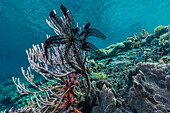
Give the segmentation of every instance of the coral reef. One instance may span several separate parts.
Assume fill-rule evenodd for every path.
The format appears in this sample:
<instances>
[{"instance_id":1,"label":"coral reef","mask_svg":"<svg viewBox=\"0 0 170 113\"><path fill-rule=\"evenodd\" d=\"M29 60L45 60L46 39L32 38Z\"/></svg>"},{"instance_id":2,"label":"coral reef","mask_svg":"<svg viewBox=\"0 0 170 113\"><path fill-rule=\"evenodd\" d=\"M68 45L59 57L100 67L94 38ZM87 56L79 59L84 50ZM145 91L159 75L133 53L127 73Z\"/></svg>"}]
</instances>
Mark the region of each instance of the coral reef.
<instances>
[{"instance_id":1,"label":"coral reef","mask_svg":"<svg viewBox=\"0 0 170 113\"><path fill-rule=\"evenodd\" d=\"M0 110L8 109L3 112L16 113L14 112L22 113L24 112L29 113L43 112L82 113L140 113L166 113L170 112L170 35L170 26L159 26L155 29L153 34L149 34L144 28L139 34L134 33L132 37L128 37L126 41L121 42L99 50L91 43L87 42L87 36L95 36L102 39L106 38L101 32L93 28L89 28L90 23L87 23L81 31L79 27L72 27L72 18L70 12L63 6L60 7L63 14L64 18L60 18L56 15L55 11L51 11L50 16L50 21L46 20L48 24L54 31L57 35L51 37L47 35L47 39L44 44L38 45L33 45L33 49L26 50L30 66L26 72L22 67L21 69L26 81L21 82L19 78L13 78L13 82L14 82L20 95L15 91L11 81L6 81L0 85L1 94L0 95ZM5 90L2 86L7 86L8 86ZM36 73L32 72L33 69ZM30 84L26 83L27 80ZM13 91L12 93L7 91Z\"/></svg>"},{"instance_id":2,"label":"coral reef","mask_svg":"<svg viewBox=\"0 0 170 113\"><path fill-rule=\"evenodd\" d=\"M10 113L34 113L39 112L41 111L35 111L34 109L28 108L30 109L24 108L23 107L17 110L13 109L15 108L13 106L8 112ZM0 113L8 113L6 112L8 111L5 111L3 112Z\"/></svg>"},{"instance_id":3,"label":"coral reef","mask_svg":"<svg viewBox=\"0 0 170 113\"><path fill-rule=\"evenodd\" d=\"M156 35L161 35L163 33L165 26L159 25L161 26L159 26L155 28L153 33Z\"/></svg>"},{"instance_id":4,"label":"coral reef","mask_svg":"<svg viewBox=\"0 0 170 113\"><path fill-rule=\"evenodd\" d=\"M92 84L92 85L94 89L95 94L97 99L95 104L97 105L93 107L91 113L112 113L117 109L121 107L121 103L120 101L116 99L114 90L108 86L112 86L110 84L105 81L96 81L98 82L93 81Z\"/></svg>"},{"instance_id":5,"label":"coral reef","mask_svg":"<svg viewBox=\"0 0 170 113\"><path fill-rule=\"evenodd\" d=\"M127 96L127 103L130 107L133 110L138 112L139 113L148 112L152 112L152 111L156 112L160 111L164 113L168 112L170 109L170 100L169 83L170 65L165 64L161 64L155 63L156 64L150 63L141 63L141 62L137 64L135 69L131 70L128 76L129 78L133 78L133 85L130 89ZM129 83L129 87L130 85L132 83Z\"/></svg>"},{"instance_id":6,"label":"coral reef","mask_svg":"<svg viewBox=\"0 0 170 113\"><path fill-rule=\"evenodd\" d=\"M143 29L142 33L143 32L142 34L140 31L140 36L137 36L137 33L134 34L134 37L131 37L127 38L127 41L124 41L120 43L114 44L116 45L111 45L105 49L101 49L102 54L105 54L109 57L113 57L118 56L118 53L123 52L125 52L134 48L136 49L141 47L145 45L147 41L148 36L149 38L149 33L147 32ZM96 55L98 54L92 54L90 58L96 60L101 59L103 58L100 58Z\"/></svg>"},{"instance_id":7,"label":"coral reef","mask_svg":"<svg viewBox=\"0 0 170 113\"><path fill-rule=\"evenodd\" d=\"M170 31L166 33L161 35L159 39L159 44L163 49L164 47L164 49L167 54L170 50L169 51L170 45Z\"/></svg>"},{"instance_id":8,"label":"coral reef","mask_svg":"<svg viewBox=\"0 0 170 113\"><path fill-rule=\"evenodd\" d=\"M142 112L150 113L154 112L167 113L170 111L170 91L169 93L170 85L170 75L170 66L169 64L151 63L144 63L138 62L135 67L129 69L128 73L125 73L124 77L128 77L125 79L119 79L122 77L118 77L116 81L114 76L109 77L107 80L109 83L105 81L93 81L92 84L96 98L97 98L93 108L92 107L92 112L111 113L117 113L128 112L133 113L131 112L144 113ZM110 81L114 80L118 83L121 83L123 80L125 84L122 84L123 90L124 91L120 93L118 89L114 86L118 85ZM107 99L108 96L111 99ZM115 79L110 79L113 77Z\"/></svg>"},{"instance_id":9,"label":"coral reef","mask_svg":"<svg viewBox=\"0 0 170 113\"><path fill-rule=\"evenodd\" d=\"M91 77L93 78L91 79L98 80L105 80L107 77L107 75L103 73L93 73Z\"/></svg>"},{"instance_id":10,"label":"coral reef","mask_svg":"<svg viewBox=\"0 0 170 113\"><path fill-rule=\"evenodd\" d=\"M157 36L153 34L149 35L148 33L145 38L145 45L141 44L142 38L137 37L137 34L134 35L138 41L133 38L129 38L126 42L119 43L114 45L112 45L103 50L107 53L110 58L97 60L95 57L92 60L88 61L92 64L91 67L95 73L99 73L103 72L108 75L107 80L113 87L116 95L115 100L121 100L122 105L119 110L115 111L115 106L111 109L114 110L107 113L122 112L135 112L140 113L147 112L161 112L166 113L170 111L170 103L169 82L170 66L169 53L168 48L169 50L169 45L165 46L164 47L162 43L169 41L169 26L164 26L164 28L156 32L160 32ZM122 51L120 44L126 44L124 45L129 48L127 50L122 45ZM101 107L96 109L100 112L103 107ZM112 51L114 55L109 55ZM99 64L103 64L101 69ZM117 44L119 46L119 50L118 48ZM142 33L139 34L142 35Z\"/></svg>"}]
</instances>

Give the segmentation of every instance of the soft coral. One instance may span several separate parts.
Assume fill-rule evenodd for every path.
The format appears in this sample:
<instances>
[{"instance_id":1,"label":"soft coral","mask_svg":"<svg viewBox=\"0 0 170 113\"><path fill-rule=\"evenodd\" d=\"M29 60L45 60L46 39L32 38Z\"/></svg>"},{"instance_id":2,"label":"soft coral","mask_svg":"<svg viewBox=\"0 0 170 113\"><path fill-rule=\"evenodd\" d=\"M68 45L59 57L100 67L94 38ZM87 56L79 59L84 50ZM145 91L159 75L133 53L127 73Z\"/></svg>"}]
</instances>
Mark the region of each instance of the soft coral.
<instances>
[{"instance_id":1,"label":"soft coral","mask_svg":"<svg viewBox=\"0 0 170 113\"><path fill-rule=\"evenodd\" d=\"M61 110L66 110L70 107L72 106L73 107L73 111L76 113L82 113L75 108L74 107L75 103L74 96L74 87L79 85L79 82L77 82L77 75L79 74L76 73L74 74L71 75L71 74L67 77L69 77L69 80L62 78L61 78L65 85L64 89L65 89L66 92L64 96L65 98L65 103L61 105L58 109L59 113Z\"/></svg>"}]
</instances>

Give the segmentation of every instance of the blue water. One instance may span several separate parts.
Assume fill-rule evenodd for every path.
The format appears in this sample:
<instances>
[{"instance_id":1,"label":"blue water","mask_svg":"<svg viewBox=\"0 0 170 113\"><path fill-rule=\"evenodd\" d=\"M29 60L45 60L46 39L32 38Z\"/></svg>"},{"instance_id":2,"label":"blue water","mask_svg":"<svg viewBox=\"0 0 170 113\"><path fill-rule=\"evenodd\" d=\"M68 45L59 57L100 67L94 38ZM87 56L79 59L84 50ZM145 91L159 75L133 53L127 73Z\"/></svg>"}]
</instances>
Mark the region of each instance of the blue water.
<instances>
[{"instance_id":1,"label":"blue water","mask_svg":"<svg viewBox=\"0 0 170 113\"><path fill-rule=\"evenodd\" d=\"M20 67L22 66L26 68L28 65L25 49L32 47L32 44L38 44L44 42L46 39L46 33L53 34L52 29L46 24L45 19L48 18L49 12L54 9L56 9L57 14L61 14L60 8L60 4L62 4L70 10L74 18L75 22L77 22L81 25L91 22L91 26L96 28L103 32L108 38L104 41L99 39L93 38L89 38L89 41L93 42L98 48L105 48L105 47L118 42L126 40L127 37L133 36L133 33L137 32L138 34L142 29L146 29L151 34L156 26L161 25L170 25L170 0L49 0L51 1L45 0L0 0L0 62L0 78L2 78L20 75Z\"/></svg>"}]
</instances>

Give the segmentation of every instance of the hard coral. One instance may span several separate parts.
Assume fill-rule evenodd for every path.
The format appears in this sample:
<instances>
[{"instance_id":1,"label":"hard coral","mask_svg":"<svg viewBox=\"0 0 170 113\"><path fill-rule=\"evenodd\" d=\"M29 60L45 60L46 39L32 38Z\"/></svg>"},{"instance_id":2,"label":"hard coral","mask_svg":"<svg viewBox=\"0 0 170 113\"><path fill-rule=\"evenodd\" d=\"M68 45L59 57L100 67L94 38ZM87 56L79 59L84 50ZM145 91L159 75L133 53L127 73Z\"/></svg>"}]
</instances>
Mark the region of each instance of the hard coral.
<instances>
[{"instance_id":1,"label":"hard coral","mask_svg":"<svg viewBox=\"0 0 170 113\"><path fill-rule=\"evenodd\" d=\"M31 108L27 109L28 108L22 108L24 107L17 109L19 110L15 110L15 108L13 107L7 112L5 111L0 113L32 113L41 112L39 111L35 111L35 110Z\"/></svg>"},{"instance_id":2,"label":"hard coral","mask_svg":"<svg viewBox=\"0 0 170 113\"><path fill-rule=\"evenodd\" d=\"M159 39L160 41L169 40L170 38L170 30L169 32L162 34Z\"/></svg>"},{"instance_id":3,"label":"hard coral","mask_svg":"<svg viewBox=\"0 0 170 113\"><path fill-rule=\"evenodd\" d=\"M170 30L169 32L162 34L159 39L159 44L162 48L169 49L170 47Z\"/></svg>"},{"instance_id":4,"label":"hard coral","mask_svg":"<svg viewBox=\"0 0 170 113\"><path fill-rule=\"evenodd\" d=\"M105 80L107 77L107 75L103 73L93 73L91 77L95 80Z\"/></svg>"},{"instance_id":5,"label":"hard coral","mask_svg":"<svg viewBox=\"0 0 170 113\"><path fill-rule=\"evenodd\" d=\"M161 25L157 27L156 27L153 33L156 35L161 35L162 33L162 29L164 29L166 27Z\"/></svg>"},{"instance_id":6,"label":"hard coral","mask_svg":"<svg viewBox=\"0 0 170 113\"><path fill-rule=\"evenodd\" d=\"M155 64L151 63L138 63L133 71L130 71L129 76L133 78L133 85L130 89L129 93L128 94L128 104L129 104L131 109L134 110L139 113L148 112L154 111L152 112L161 111L165 113L166 113L169 111L170 107L170 100L169 83L170 65L164 64L164 65L156 63ZM142 95L145 94L147 95ZM159 94L159 99L158 97Z\"/></svg>"},{"instance_id":7,"label":"hard coral","mask_svg":"<svg viewBox=\"0 0 170 113\"><path fill-rule=\"evenodd\" d=\"M113 91L110 84L109 86L109 83L105 81L106 82L102 81L96 81L98 82L93 81L92 84L94 85L92 85L94 89L96 96L97 100L95 104L98 104L92 108L92 112L90 113L112 113L117 110L121 107L121 102L118 100L117 100L115 96L116 96L114 90Z\"/></svg>"}]
</instances>

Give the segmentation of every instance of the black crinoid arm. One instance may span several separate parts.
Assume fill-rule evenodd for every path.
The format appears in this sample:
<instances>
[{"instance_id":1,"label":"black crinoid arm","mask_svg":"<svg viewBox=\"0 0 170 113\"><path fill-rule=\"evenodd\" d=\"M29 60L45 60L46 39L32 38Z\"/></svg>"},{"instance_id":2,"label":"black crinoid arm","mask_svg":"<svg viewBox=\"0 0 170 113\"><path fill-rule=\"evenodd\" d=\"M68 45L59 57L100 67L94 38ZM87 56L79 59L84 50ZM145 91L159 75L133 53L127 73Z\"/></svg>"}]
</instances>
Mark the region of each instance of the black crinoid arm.
<instances>
[{"instance_id":1,"label":"black crinoid arm","mask_svg":"<svg viewBox=\"0 0 170 113\"><path fill-rule=\"evenodd\" d=\"M61 4L61 8L60 6L64 18L60 17L56 15L55 11L51 11L50 15L49 15L51 22L54 26L54 31L58 34L55 36L50 37L45 41L44 45L45 51L45 55L48 57L47 51L50 47L62 44L66 44L67 45L71 44L71 46L66 46L71 48L73 44L78 45L79 48L78 49L84 50L89 52L92 53L95 51L98 51L94 53L102 56L105 57L105 55L101 54L103 52L100 52L96 46L91 43L87 42L87 37L88 37L92 36L97 37L101 39L106 39L106 36L98 30L94 28L89 28L90 26L90 22L85 25L82 31L80 31L80 27L79 29L78 24L74 29L72 26L72 16L69 10L67 10L67 8L62 5ZM70 49L65 49L68 50Z\"/></svg>"}]
</instances>

